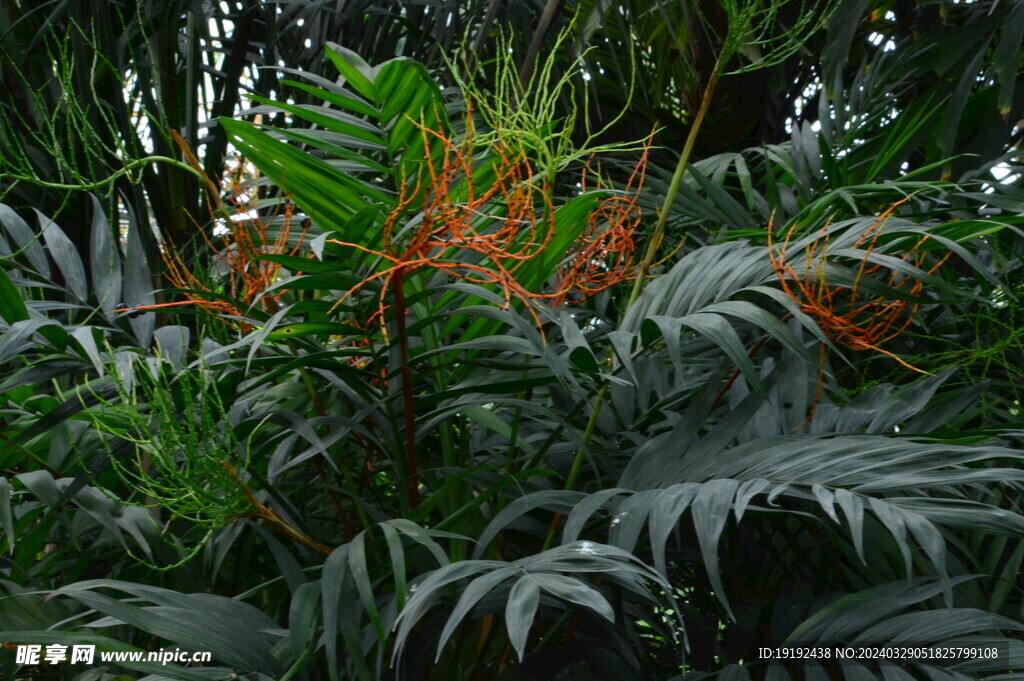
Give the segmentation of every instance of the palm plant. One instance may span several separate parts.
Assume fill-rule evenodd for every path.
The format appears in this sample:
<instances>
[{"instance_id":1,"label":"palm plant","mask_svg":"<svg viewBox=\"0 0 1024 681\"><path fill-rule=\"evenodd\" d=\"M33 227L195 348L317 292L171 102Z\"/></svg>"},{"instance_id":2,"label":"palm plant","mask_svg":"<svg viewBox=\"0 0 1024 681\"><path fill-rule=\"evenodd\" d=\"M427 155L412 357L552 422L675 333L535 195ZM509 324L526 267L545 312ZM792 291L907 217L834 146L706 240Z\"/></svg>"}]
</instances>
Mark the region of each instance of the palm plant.
<instances>
[{"instance_id":1,"label":"palm plant","mask_svg":"<svg viewBox=\"0 0 1024 681\"><path fill-rule=\"evenodd\" d=\"M267 209L285 192L306 224L301 250L254 249L253 262L275 266L262 295L233 297L215 282L163 294L212 304L155 308L137 224L122 251L97 201L85 262L64 230L42 215L36 231L11 208L1 207L0 360L21 369L0 386L5 402L0 511L6 555L1 641L96 643L102 650L148 649L160 645L212 651L217 664L198 668L128 661L102 670L60 669L68 679L121 672L179 679L569 678L934 678L982 678L1020 669L1022 531L1014 345L978 320L1016 314L1019 188L993 184L989 169L1015 152L1006 136L966 174L944 153L931 117L956 113L956 102L885 94L892 83L919 86L924 47L884 52L846 88L846 24L834 23L827 58L838 85L819 94L818 127L797 119L788 138L680 163L677 196L664 202L673 176L642 143L590 162L583 182L584 150L560 145L586 127L568 128L557 96L540 125L502 127L502 90L460 75L463 92L442 91L439 74L410 59L378 60L332 44L324 53L339 78L304 72L286 86L305 99L256 97L255 122L222 119L224 135L274 184L259 203ZM996 646L999 659L831 666L762 660L758 648L823 643ZM686 254L670 253L631 302L640 230L661 218L672 241L690 240ZM999 47L964 68L979 105L999 89L977 73L1012 80ZM556 53L533 68L537 79L560 78ZM0 659L11 679L33 674ZM483 59L485 73L518 73ZM1014 43L1008 28L993 40Z\"/></svg>"}]
</instances>

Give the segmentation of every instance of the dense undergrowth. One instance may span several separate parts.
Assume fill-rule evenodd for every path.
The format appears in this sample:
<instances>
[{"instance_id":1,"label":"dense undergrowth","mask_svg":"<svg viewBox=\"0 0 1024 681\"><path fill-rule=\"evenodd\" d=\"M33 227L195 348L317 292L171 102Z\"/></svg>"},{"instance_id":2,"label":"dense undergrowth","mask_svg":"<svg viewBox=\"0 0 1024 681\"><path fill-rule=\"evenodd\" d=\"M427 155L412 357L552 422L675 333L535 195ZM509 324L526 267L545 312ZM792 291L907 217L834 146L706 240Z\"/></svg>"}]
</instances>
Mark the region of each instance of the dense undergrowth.
<instances>
[{"instance_id":1,"label":"dense undergrowth","mask_svg":"<svg viewBox=\"0 0 1024 681\"><path fill-rule=\"evenodd\" d=\"M156 178L183 173L206 209L192 240L172 239L162 216L159 245L124 182L144 181L156 213L154 176L48 177L33 165L47 145L32 137L7 158L0 221L0 641L97 645L99 650L189 649L212 652L208 665L115 664L22 666L4 650L0 671L4 679L298 679L808 679L1014 678L1024 666L1024 527L1020 439L1022 194L1018 174L1019 57L1024 8L943 5L949 23L895 49L877 49L848 69L855 29L880 21L861 2L819 6L820 20L785 26L786 7L723 3L723 14L682 14L720 29L694 41L720 40L717 61L688 91L689 127L680 147L662 144L663 128L616 136L655 97L644 49L629 52L618 114L596 101L577 71L607 64L617 22L586 4L540 55L503 35L487 63L405 57L375 62L328 41L319 66L277 83L298 98L254 95L246 112L218 111L218 128L238 154L222 175L192 153L198 139L175 136ZM716 135L715 87L808 57L814 49L817 118L792 120L784 139L711 153L698 140ZM759 647L821 644L996 647L1001 655L950 664L917 658L902 665L794 665L759 659ZM62 193L61 211L45 212L29 200L36 191ZM1006 118L1003 137L977 132L991 110ZM635 41L660 39L631 4Z\"/></svg>"}]
</instances>

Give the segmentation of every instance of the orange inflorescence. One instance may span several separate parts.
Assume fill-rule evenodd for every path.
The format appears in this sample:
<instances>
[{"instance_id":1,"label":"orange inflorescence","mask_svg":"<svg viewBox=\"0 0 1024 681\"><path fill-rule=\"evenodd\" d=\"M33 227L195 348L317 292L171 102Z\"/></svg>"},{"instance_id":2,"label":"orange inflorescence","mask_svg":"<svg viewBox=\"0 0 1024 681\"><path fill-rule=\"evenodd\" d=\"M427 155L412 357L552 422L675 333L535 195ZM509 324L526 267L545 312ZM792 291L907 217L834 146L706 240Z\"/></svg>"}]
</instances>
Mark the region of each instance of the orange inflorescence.
<instances>
[{"instance_id":1,"label":"orange inflorescence","mask_svg":"<svg viewBox=\"0 0 1024 681\"><path fill-rule=\"evenodd\" d=\"M608 197L589 216L587 229L572 252L568 261L560 273L559 291L554 300L560 304L571 291L577 291L585 298L635 277L634 253L636 245L634 235L642 216L637 201L645 176L648 154L650 147L648 143L639 163L635 167L622 194ZM580 185L585 192L586 173Z\"/></svg>"},{"instance_id":2,"label":"orange inflorescence","mask_svg":"<svg viewBox=\"0 0 1024 681\"><path fill-rule=\"evenodd\" d=\"M229 171L232 185L230 202L237 209L234 218L222 220L225 230L218 245L202 230L198 231L219 261L225 266L228 275L227 296L241 303L243 308L250 308L258 299L265 312L275 312L279 298L284 292L266 292L281 268L281 264L258 258L269 254L295 255L299 252L309 226L308 217L302 223L296 246L289 248L289 240L293 230L294 205L286 199L281 216L281 226L275 237L271 238L270 226L277 214L265 222L258 215L258 201L243 184L244 161L239 159L237 169ZM168 279L173 286L180 289L210 292L208 287L186 266L179 253L170 244L163 254ZM191 303L208 310L240 315L245 311L230 303L208 300L200 293L182 293L188 300L184 302L139 308L144 309ZM255 186L256 177L246 178L246 184Z\"/></svg>"},{"instance_id":3,"label":"orange inflorescence","mask_svg":"<svg viewBox=\"0 0 1024 681\"><path fill-rule=\"evenodd\" d=\"M784 292L798 304L803 312L814 317L829 338L855 351L871 350L887 355L913 371L920 371L894 354L881 348L882 344L897 337L908 327L920 303L904 300L890 300L880 296L864 296L860 290L861 279L866 275L872 275L882 269L882 264L870 264L870 255L874 250L884 222L905 199L888 208L853 244L853 248L866 247L852 286L831 286L827 283L823 267L828 241L825 232L827 226L822 230L823 238L808 245L805 254L805 275L800 278L786 259L786 253L796 225L790 228L777 254L772 243L772 225L768 231L769 256ZM913 296L919 295L924 283L892 270L885 282L887 286ZM920 270L927 256L917 249L930 237L923 236L905 254L902 259ZM933 274L950 256L951 252L926 271Z\"/></svg>"},{"instance_id":4,"label":"orange inflorescence","mask_svg":"<svg viewBox=\"0 0 1024 681\"><path fill-rule=\"evenodd\" d=\"M390 266L368 277L344 294L342 301L373 280L383 280L376 319L384 317L386 295L396 278L426 268L442 271L461 281L495 287L503 292L507 308L515 298L523 302L540 325L531 303L542 299L561 304L571 290L589 296L633 276L634 233L641 217L636 202L646 165L646 152L635 170L624 194L606 199L589 216L588 228L548 292L529 290L515 276L521 265L542 253L551 240L554 223L550 188L545 180L535 181L536 171L522 150L496 141L486 146L495 162L488 168L475 165L472 129L460 144L442 133L421 126L426 148L432 138L442 149L439 161L426 157L426 178L421 182L404 184L396 206L384 222L381 251L337 239L331 242L371 253L389 262ZM414 202L422 208L421 221L411 236L397 243L396 227Z\"/></svg>"}]
</instances>

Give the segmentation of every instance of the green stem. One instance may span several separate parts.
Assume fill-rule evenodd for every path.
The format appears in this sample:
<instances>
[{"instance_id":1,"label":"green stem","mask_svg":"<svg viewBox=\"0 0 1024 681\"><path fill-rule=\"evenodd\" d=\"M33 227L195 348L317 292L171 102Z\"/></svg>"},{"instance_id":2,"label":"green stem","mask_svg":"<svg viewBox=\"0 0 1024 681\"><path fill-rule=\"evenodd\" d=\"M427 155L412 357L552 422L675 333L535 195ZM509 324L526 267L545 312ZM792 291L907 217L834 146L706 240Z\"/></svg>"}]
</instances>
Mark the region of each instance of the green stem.
<instances>
[{"instance_id":1,"label":"green stem","mask_svg":"<svg viewBox=\"0 0 1024 681\"><path fill-rule=\"evenodd\" d=\"M677 195L698 135L711 102L720 72L724 50L718 56L703 93L701 103L690 129L659 214L658 220L641 264L641 268L627 304L627 309L633 305L643 289L646 277L653 262L664 236L668 215ZM596 427L607 391L607 384L603 384L596 397L594 409L587 424L583 437L564 487L566 491L574 488L586 456L586 452ZM561 515L556 515L551 524L544 546L544 550L550 549L561 521Z\"/></svg>"},{"instance_id":2,"label":"green stem","mask_svg":"<svg viewBox=\"0 0 1024 681\"><path fill-rule=\"evenodd\" d=\"M534 649L534 652L544 650L550 640L554 635L565 623L569 618L571 614L571 610L565 610L559 617L549 630L545 634L537 644Z\"/></svg>"},{"instance_id":3,"label":"green stem","mask_svg":"<svg viewBox=\"0 0 1024 681\"><path fill-rule=\"evenodd\" d=\"M595 406L586 426L580 445L576 453L573 465L567 478L563 489L569 491L574 488L586 456L586 452L595 430L598 418L600 414L607 389L607 383L602 385L595 399ZM561 522L562 514L556 514L551 523L548 534L543 547L544 552L551 548Z\"/></svg>"},{"instance_id":4,"label":"green stem","mask_svg":"<svg viewBox=\"0 0 1024 681\"><path fill-rule=\"evenodd\" d=\"M573 489L583 464L587 448L596 428L597 421L603 405L603 400L607 391L607 384L603 384L595 399L596 404L585 429L582 441L578 450L575 456L574 462L566 481L564 489L568 491Z\"/></svg>"},{"instance_id":5,"label":"green stem","mask_svg":"<svg viewBox=\"0 0 1024 681\"><path fill-rule=\"evenodd\" d=\"M137 167L159 162L167 164L186 171L202 179L201 175L192 167L173 158L162 156L152 156L130 162L107 178L93 183L77 184L51 183L33 177L17 175L6 175L9 180L26 182L35 185L55 189L80 190L93 190L110 184L118 178L129 173Z\"/></svg>"},{"instance_id":6,"label":"green stem","mask_svg":"<svg viewBox=\"0 0 1024 681\"><path fill-rule=\"evenodd\" d=\"M720 53L704 90L700 106L691 126L664 200L656 223L626 308L631 308L642 291L647 275L663 239L669 213L681 185L696 140L709 107L720 72L722 57Z\"/></svg>"},{"instance_id":7,"label":"green stem","mask_svg":"<svg viewBox=\"0 0 1024 681\"><path fill-rule=\"evenodd\" d=\"M506 457L505 474L512 474L516 451L518 450L518 438L519 428L522 417L522 406L517 406L514 411L509 441L509 445ZM525 400L530 401L532 393L532 387L525 392ZM527 371L521 372L521 379L525 380ZM524 394L520 393L520 399L524 399Z\"/></svg>"}]
</instances>

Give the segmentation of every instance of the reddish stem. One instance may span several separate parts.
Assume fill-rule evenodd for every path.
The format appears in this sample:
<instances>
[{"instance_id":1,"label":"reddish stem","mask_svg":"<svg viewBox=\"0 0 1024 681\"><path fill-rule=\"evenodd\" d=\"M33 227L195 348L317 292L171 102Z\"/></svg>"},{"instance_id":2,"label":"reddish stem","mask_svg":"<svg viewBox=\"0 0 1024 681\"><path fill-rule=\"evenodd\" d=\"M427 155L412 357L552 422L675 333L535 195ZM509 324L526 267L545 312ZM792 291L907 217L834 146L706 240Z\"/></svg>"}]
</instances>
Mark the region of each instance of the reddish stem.
<instances>
[{"instance_id":1,"label":"reddish stem","mask_svg":"<svg viewBox=\"0 0 1024 681\"><path fill-rule=\"evenodd\" d=\"M395 317L400 353L400 365L403 399L403 417L405 422L406 464L405 471L407 491L410 505L413 509L419 505L418 477L418 460L415 439L415 417L412 378L412 374L409 365L409 352L406 328L406 305L404 295L404 268L397 268L393 274L392 283L395 300Z\"/></svg>"}]
</instances>

